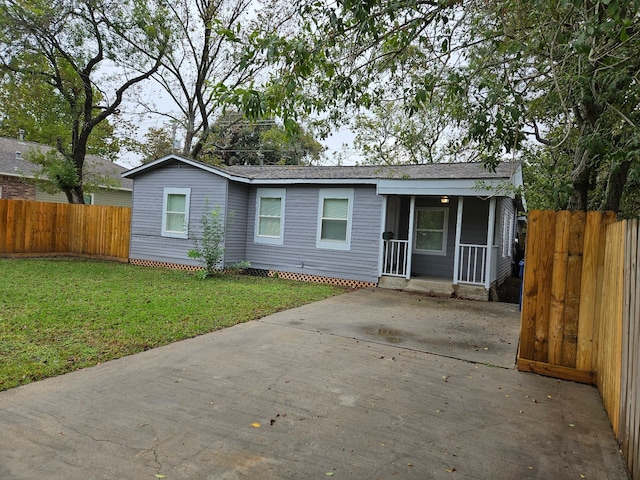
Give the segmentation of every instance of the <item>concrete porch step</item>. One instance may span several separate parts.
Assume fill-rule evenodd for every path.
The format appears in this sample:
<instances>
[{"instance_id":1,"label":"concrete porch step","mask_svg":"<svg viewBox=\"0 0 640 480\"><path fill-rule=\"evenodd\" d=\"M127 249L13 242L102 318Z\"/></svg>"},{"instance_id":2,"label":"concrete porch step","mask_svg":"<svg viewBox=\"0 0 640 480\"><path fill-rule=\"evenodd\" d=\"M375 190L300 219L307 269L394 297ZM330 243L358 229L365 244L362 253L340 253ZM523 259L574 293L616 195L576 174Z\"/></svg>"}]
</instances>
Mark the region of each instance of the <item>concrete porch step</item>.
<instances>
[{"instance_id":1,"label":"concrete porch step","mask_svg":"<svg viewBox=\"0 0 640 480\"><path fill-rule=\"evenodd\" d=\"M414 277L409 280L399 277L382 276L378 284L379 288L394 289L412 292L423 293L434 296L451 297L454 292L453 286L451 281L446 279L433 278L429 277Z\"/></svg>"},{"instance_id":2,"label":"concrete porch step","mask_svg":"<svg viewBox=\"0 0 640 480\"><path fill-rule=\"evenodd\" d=\"M384 276L379 279L378 288L401 290L409 292L422 293L433 296L446 297L450 297L455 296L461 298L485 301L488 301L489 297L488 293L483 287L471 285L453 285L452 281L448 279L433 277L414 277L409 280L399 277Z\"/></svg>"}]
</instances>

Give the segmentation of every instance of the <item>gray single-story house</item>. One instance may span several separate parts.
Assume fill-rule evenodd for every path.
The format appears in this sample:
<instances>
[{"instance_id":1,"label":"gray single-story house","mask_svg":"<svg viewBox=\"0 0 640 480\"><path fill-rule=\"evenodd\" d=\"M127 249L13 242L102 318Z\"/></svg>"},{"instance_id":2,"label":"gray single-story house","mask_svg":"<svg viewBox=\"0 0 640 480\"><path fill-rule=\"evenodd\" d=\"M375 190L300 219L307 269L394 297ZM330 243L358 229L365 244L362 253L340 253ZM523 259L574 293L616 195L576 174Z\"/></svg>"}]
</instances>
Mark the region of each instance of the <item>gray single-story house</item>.
<instances>
[{"instance_id":1,"label":"gray single-story house","mask_svg":"<svg viewBox=\"0 0 640 480\"><path fill-rule=\"evenodd\" d=\"M248 260L254 272L306 280L329 281L353 286L378 284L384 281L407 282L416 277L442 280L453 288L464 285L475 287L485 292L511 274L518 214L523 207L518 193L523 184L521 165L517 163L501 163L495 172L486 171L479 163L456 163L392 166L309 167L305 166L242 166L218 167L174 155L169 155L123 173L123 177L133 180L133 197L130 254L130 261L134 264L193 267L199 264L186 255L193 246L193 238L201 235L200 218L206 210L219 209L222 219L228 219L225 241L224 265Z\"/></svg>"}]
</instances>

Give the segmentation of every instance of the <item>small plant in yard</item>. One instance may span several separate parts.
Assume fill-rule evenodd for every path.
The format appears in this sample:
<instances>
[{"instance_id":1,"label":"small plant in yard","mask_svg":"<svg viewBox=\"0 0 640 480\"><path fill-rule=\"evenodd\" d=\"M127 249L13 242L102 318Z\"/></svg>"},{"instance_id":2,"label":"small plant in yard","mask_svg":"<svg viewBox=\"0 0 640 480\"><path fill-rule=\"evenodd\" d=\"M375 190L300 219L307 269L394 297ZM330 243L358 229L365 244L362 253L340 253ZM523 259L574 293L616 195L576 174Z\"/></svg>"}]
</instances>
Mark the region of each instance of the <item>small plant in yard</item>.
<instances>
[{"instance_id":1,"label":"small plant in yard","mask_svg":"<svg viewBox=\"0 0 640 480\"><path fill-rule=\"evenodd\" d=\"M202 238L200 241L197 237L193 237L194 248L187 251L189 258L198 259L204 268L201 272L202 279L216 274L224 254L225 249L223 243L225 232L225 227L222 222L219 207L202 215L200 222L202 229Z\"/></svg>"},{"instance_id":2,"label":"small plant in yard","mask_svg":"<svg viewBox=\"0 0 640 480\"><path fill-rule=\"evenodd\" d=\"M244 270L251 267L251 263L248 261L244 260L242 261L236 262L227 266L229 270L242 272Z\"/></svg>"}]
</instances>

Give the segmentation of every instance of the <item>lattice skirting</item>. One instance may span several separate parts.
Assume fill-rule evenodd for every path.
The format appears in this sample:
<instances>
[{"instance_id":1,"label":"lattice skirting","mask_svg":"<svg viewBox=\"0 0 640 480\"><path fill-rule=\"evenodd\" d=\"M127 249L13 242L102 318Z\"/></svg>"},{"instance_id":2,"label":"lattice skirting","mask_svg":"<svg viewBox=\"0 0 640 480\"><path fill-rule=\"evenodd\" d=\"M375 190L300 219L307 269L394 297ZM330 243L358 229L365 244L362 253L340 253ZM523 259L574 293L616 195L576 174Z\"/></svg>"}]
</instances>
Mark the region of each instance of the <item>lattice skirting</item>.
<instances>
[{"instance_id":1,"label":"lattice skirting","mask_svg":"<svg viewBox=\"0 0 640 480\"><path fill-rule=\"evenodd\" d=\"M378 283L355 280L344 279L329 277L280 271L272 270L266 270L249 268L245 270L249 275L260 276L276 277L292 280L306 282L344 286L355 289L361 288L376 287Z\"/></svg>"},{"instance_id":2,"label":"lattice skirting","mask_svg":"<svg viewBox=\"0 0 640 480\"><path fill-rule=\"evenodd\" d=\"M176 264L165 262L146 260L134 259L130 258L129 261L132 265L151 267L157 267L178 270L190 271L193 272L202 270L202 267L190 265Z\"/></svg>"},{"instance_id":3,"label":"lattice skirting","mask_svg":"<svg viewBox=\"0 0 640 480\"><path fill-rule=\"evenodd\" d=\"M354 289L376 287L378 283L356 280L352 280L313 275L252 268L244 269L245 273L253 276L274 277L298 281L350 287ZM142 266L166 268L194 272L203 269L199 266L176 264L149 260L129 259L130 263L134 265ZM232 272L230 270L225 272Z\"/></svg>"}]
</instances>

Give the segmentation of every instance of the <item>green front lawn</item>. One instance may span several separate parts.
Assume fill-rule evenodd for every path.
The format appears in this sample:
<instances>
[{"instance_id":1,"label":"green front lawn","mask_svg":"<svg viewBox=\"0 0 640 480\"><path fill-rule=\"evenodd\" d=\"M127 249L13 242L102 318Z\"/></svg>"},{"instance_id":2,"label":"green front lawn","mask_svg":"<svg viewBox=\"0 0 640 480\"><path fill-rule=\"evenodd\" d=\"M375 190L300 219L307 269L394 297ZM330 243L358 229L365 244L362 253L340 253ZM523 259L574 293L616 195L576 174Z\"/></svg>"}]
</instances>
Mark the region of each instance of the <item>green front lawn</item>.
<instances>
[{"instance_id":1,"label":"green front lawn","mask_svg":"<svg viewBox=\"0 0 640 480\"><path fill-rule=\"evenodd\" d=\"M191 273L97 261L58 259L0 259L0 391L37 380L67 372L265 316L283 310L345 292L345 288L277 279L236 275L223 275L203 280Z\"/></svg>"}]
</instances>

